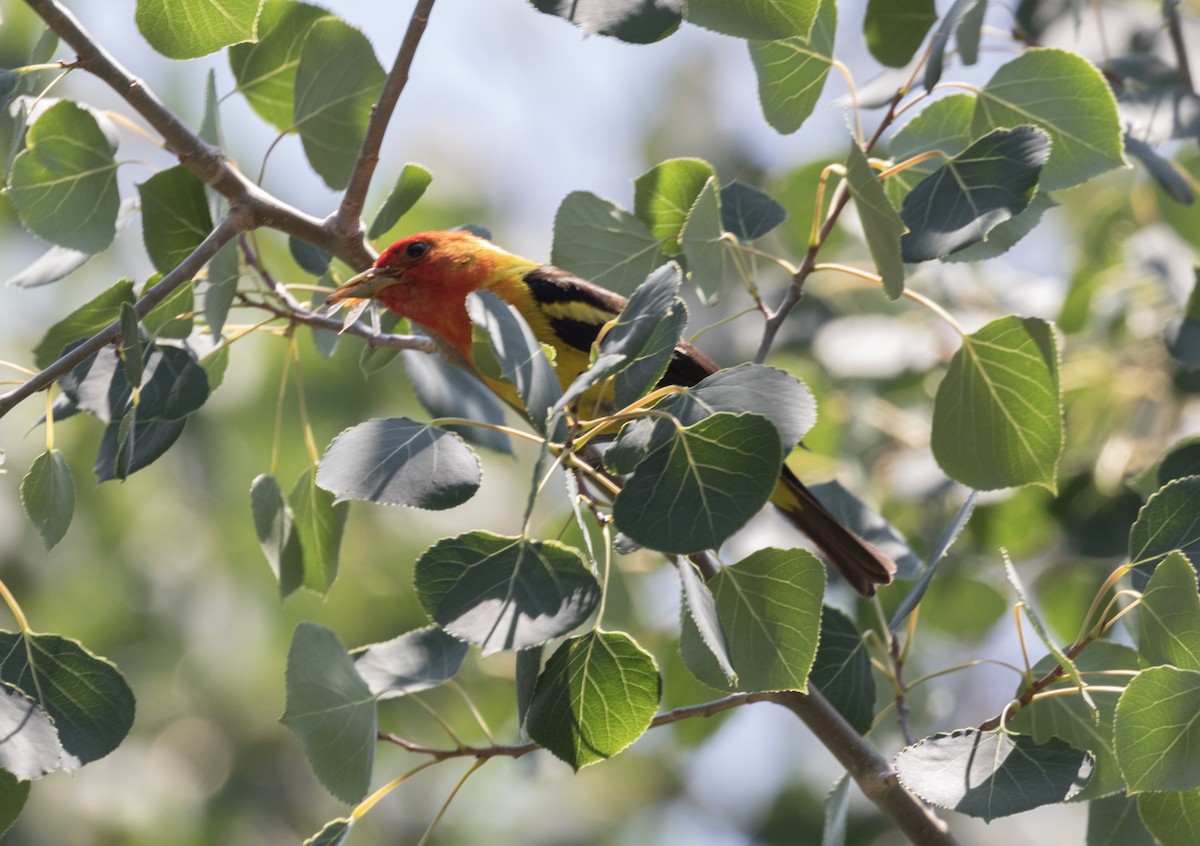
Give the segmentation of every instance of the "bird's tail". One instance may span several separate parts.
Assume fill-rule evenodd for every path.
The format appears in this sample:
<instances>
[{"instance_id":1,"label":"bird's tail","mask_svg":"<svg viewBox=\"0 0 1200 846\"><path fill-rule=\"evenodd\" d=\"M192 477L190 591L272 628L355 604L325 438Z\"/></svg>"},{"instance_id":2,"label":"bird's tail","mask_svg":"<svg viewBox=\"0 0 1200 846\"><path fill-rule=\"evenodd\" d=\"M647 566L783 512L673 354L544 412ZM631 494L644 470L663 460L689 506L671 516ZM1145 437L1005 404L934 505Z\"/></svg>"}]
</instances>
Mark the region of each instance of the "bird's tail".
<instances>
[{"instance_id":1,"label":"bird's tail","mask_svg":"<svg viewBox=\"0 0 1200 846\"><path fill-rule=\"evenodd\" d=\"M815 497L785 465L770 500L817 546L826 559L855 590L867 597L873 596L878 585L886 585L892 581L896 568L895 563L874 546L841 524Z\"/></svg>"}]
</instances>

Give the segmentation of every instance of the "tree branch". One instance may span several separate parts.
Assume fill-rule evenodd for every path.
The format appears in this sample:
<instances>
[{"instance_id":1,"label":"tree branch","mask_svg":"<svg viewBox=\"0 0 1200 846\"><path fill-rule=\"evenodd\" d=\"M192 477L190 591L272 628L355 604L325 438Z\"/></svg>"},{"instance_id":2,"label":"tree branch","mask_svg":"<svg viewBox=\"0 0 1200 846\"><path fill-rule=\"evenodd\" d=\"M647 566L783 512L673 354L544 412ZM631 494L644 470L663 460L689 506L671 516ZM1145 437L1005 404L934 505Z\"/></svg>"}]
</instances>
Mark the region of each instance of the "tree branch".
<instances>
[{"instance_id":1,"label":"tree branch","mask_svg":"<svg viewBox=\"0 0 1200 846\"><path fill-rule=\"evenodd\" d=\"M786 291L780 304L769 316L764 327L763 336L755 358L756 364L764 362L783 323L802 297L804 284L816 265L818 253L850 199L849 192L841 189L819 232L816 244L811 244ZM863 148L868 153L880 140L884 131L895 121L897 109L908 86L896 92L884 116L873 135Z\"/></svg>"},{"instance_id":2,"label":"tree branch","mask_svg":"<svg viewBox=\"0 0 1200 846\"><path fill-rule=\"evenodd\" d=\"M372 108L371 114L350 179L339 208L326 224L340 235L348 238L356 235L361 239L361 220L366 194L379 159L379 151L399 97L408 82L410 69L417 49L428 22L435 0L417 0L409 25L378 100Z\"/></svg>"},{"instance_id":3,"label":"tree branch","mask_svg":"<svg viewBox=\"0 0 1200 846\"><path fill-rule=\"evenodd\" d=\"M82 67L106 83L158 132L181 163L235 206L242 206L247 216L243 231L263 226L269 226L313 244L329 252L356 269L367 268L374 258L363 241L361 234L349 235L269 195L228 162L222 150L204 141L186 127L143 81L135 77L95 41L74 16L56 0L27 0L28 6L75 52Z\"/></svg>"},{"instance_id":4,"label":"tree branch","mask_svg":"<svg viewBox=\"0 0 1200 846\"><path fill-rule=\"evenodd\" d=\"M182 285L192 280L223 246L238 236L246 225L241 207L235 207L183 261L163 277L160 282L145 292L134 305L135 311L140 319ZM0 419L25 399L44 389L119 336L120 331L119 322L115 321L105 328L71 350L34 376L14 389L0 396Z\"/></svg>"},{"instance_id":5,"label":"tree branch","mask_svg":"<svg viewBox=\"0 0 1200 846\"><path fill-rule=\"evenodd\" d=\"M771 699L795 713L846 769L866 796L880 808L904 833L912 843L922 846L954 846L957 842L944 821L919 799L904 788L891 764L866 742L810 682L808 694L788 691L771 694Z\"/></svg>"}]
</instances>

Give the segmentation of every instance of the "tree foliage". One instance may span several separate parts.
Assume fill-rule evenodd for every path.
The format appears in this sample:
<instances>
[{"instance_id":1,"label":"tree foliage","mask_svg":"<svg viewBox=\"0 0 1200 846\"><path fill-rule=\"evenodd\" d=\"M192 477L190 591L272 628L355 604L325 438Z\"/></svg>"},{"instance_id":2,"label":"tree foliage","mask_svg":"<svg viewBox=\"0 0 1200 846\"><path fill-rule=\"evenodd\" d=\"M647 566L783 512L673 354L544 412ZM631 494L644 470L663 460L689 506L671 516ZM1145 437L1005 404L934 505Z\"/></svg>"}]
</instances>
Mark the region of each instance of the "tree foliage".
<instances>
[{"instance_id":1,"label":"tree foliage","mask_svg":"<svg viewBox=\"0 0 1200 846\"><path fill-rule=\"evenodd\" d=\"M55 0L28 0L44 32L28 40L26 61L0 73L0 156L6 200L23 228L49 246L2 296L16 310L27 291L77 273L106 283L90 298L65 289L71 313L44 324L0 402L3 417L44 391L44 452L8 478L45 550L68 545L82 505L105 499L78 478L77 462L150 498L147 467L237 436L221 387L262 353L245 338L274 338L284 352L272 435L253 444L253 466L224 467L250 495L237 506L283 596L340 594L385 639L349 649L331 627L303 619L273 669L287 700L273 703L321 785L354 811L329 822L309 843L355 842L351 828L418 769L462 757L480 764L545 751L575 769L604 764L649 732L678 723L677 746L700 717L768 701L806 722L895 827L915 843L950 843L964 816L989 820L1067 801L1088 801L1088 841L1195 843L1200 796L1194 717L1200 705L1200 459L1185 422L1196 417L1200 270L1179 284L1168 261L1136 263L1153 242L1196 261L1199 101L1187 73L1186 10L1163 3L1160 45L1129 35L1129 51L1095 56L1063 47L1059 30L1080 26L1063 4L1025 3L999 30L982 28L988 3L959 0L940 13L926 0L866 3L859 23L873 58L890 69L874 80L839 61L837 0L533 1L530 8L645 52L686 26L746 45L764 123L793 143L805 162L790 174L676 154L636 175L628 202L576 189L563 198L553 222L551 262L630 297L628 309L595 342L591 367L566 386L518 313L488 293L469 300L479 371L510 388L508 410L413 325L356 311L340 321L321 307L331 288L368 265L391 234L448 217L431 206L439 174L415 162L376 164L435 2L418 0L389 70L354 23L295 0L138 0L135 29L159 54L182 62L224 52L235 89L190 92L203 109L196 132L117 61ZM36 634L21 607L37 585L6 577L2 595L17 622L0 657L0 827L16 822L37 778L93 763L127 742L138 700L171 707L129 684L117 665L64 634ZM869 602L850 595L809 551L761 540L755 520L787 463L827 475L836 455L864 499L837 484L816 488L829 509L899 562L898 581ZM336 191L336 203L313 216L280 200L281 186L221 145L233 93L282 138L294 135L311 172L290 175ZM1018 681L987 682L989 710L937 715L927 694L952 671L938 638L977 639L1012 608L1024 652L978 656L1016 669ZM686 390L655 388L689 325L725 338L724 369ZM405 614L372 615L367 583L338 578L350 546L412 576ZM424 712L397 705L450 687L462 693L486 742L461 740L460 708L425 706L452 737L449 747L414 739ZM678 574L677 635L631 600L641 570ZM349 511L428 512L406 523L416 542L358 541ZM100 255L137 219L151 276L119 279ZM843 109L851 129L832 156L810 156L803 131L821 105ZM161 140L163 152L132 193L118 179L132 126ZM1016 297L990 259L1052 249L1071 243ZM403 381L423 407L379 410L361 398ZM507 495L478 507L495 452L509 453ZM824 811L828 844L850 819L842 781ZM89 86L71 86L78 75L94 75L122 100L114 115ZM618 410L586 409L589 390L611 382ZM896 357L872 374L853 371L869 346ZM420 759L407 772L386 749ZM470 697L487 698L493 731ZM503 208L489 222L503 241ZM1004 51L985 63L981 43ZM849 96L830 105L835 81Z\"/></svg>"}]
</instances>

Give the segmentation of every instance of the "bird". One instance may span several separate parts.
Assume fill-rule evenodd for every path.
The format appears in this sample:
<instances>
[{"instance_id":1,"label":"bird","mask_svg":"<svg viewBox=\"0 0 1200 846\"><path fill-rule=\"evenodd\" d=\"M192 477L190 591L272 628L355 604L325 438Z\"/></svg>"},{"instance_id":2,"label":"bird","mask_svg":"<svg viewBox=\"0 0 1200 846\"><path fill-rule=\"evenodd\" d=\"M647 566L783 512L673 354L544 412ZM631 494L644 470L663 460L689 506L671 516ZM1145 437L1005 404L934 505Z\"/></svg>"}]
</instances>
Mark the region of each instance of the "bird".
<instances>
[{"instance_id":1,"label":"bird","mask_svg":"<svg viewBox=\"0 0 1200 846\"><path fill-rule=\"evenodd\" d=\"M627 306L625 297L559 268L516 255L467 230L423 231L403 238L383 250L371 267L347 280L329 295L326 302L332 306L372 301L428 330L451 359L472 372L508 403L522 410L512 384L482 374L475 368L472 350L472 323L466 306L470 293L488 291L518 311L538 341L554 349L553 366L564 388L591 365L591 351L606 326ZM770 501L806 536L851 587L864 596L874 596L877 587L891 583L896 569L893 561L876 547L842 524L784 463ZM721 368L693 345L680 341L658 385L693 386Z\"/></svg>"}]
</instances>

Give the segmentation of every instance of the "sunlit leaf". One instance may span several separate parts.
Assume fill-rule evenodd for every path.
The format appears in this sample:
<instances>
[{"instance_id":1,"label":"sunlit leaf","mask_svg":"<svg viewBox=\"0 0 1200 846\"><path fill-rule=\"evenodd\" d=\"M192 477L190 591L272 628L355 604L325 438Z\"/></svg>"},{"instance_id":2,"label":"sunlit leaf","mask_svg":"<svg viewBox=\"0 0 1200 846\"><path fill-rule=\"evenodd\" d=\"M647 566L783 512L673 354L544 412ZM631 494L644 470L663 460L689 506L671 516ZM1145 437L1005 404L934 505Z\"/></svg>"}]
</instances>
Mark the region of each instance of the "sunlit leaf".
<instances>
[{"instance_id":1,"label":"sunlit leaf","mask_svg":"<svg viewBox=\"0 0 1200 846\"><path fill-rule=\"evenodd\" d=\"M260 39L256 42L232 45L228 50L229 60L238 88L254 111L280 131L287 131L292 127L294 116L294 88L301 47L313 22L330 14L320 7L291 0L268 0L263 5L259 26Z\"/></svg>"},{"instance_id":2,"label":"sunlit leaf","mask_svg":"<svg viewBox=\"0 0 1200 846\"><path fill-rule=\"evenodd\" d=\"M288 499L293 514L295 535L300 545L303 565L303 585L318 593L326 594L337 576L340 544L348 510L348 503L335 501L333 494L316 485L315 468L311 468L300 476Z\"/></svg>"},{"instance_id":3,"label":"sunlit leaf","mask_svg":"<svg viewBox=\"0 0 1200 846\"><path fill-rule=\"evenodd\" d=\"M93 654L78 642L53 634L16 633L0 632L0 680L22 692L53 720L62 749L70 757L62 762L69 769L103 758L119 746L132 727L135 709L134 696L122 674L113 663Z\"/></svg>"},{"instance_id":4,"label":"sunlit leaf","mask_svg":"<svg viewBox=\"0 0 1200 846\"><path fill-rule=\"evenodd\" d=\"M689 22L724 34L747 39L782 39L798 37L808 38L821 0L688 0L685 16Z\"/></svg>"},{"instance_id":5,"label":"sunlit leaf","mask_svg":"<svg viewBox=\"0 0 1200 846\"><path fill-rule=\"evenodd\" d=\"M649 227L652 235L659 240L661 250L668 255L678 255L681 251L680 236L690 211L707 182L716 176L712 166L703 160L694 158L680 158L664 161L635 179L634 211L638 218Z\"/></svg>"},{"instance_id":6,"label":"sunlit leaf","mask_svg":"<svg viewBox=\"0 0 1200 846\"><path fill-rule=\"evenodd\" d=\"M1153 571L1163 558L1176 549L1181 550L1195 566L1200 560L1200 477L1191 476L1169 482L1150 497L1138 515L1129 535L1129 558L1136 566L1132 573L1134 588L1144 590Z\"/></svg>"},{"instance_id":7,"label":"sunlit leaf","mask_svg":"<svg viewBox=\"0 0 1200 846\"><path fill-rule=\"evenodd\" d=\"M1200 742L1200 728L1196 716L1200 711L1200 672L1168 666L1160 666L1144 670L1129 682L1117 705L1114 727L1116 756L1130 791L1183 791L1200 788L1200 758L1193 752Z\"/></svg>"},{"instance_id":8,"label":"sunlit leaf","mask_svg":"<svg viewBox=\"0 0 1200 846\"><path fill-rule=\"evenodd\" d=\"M420 164L408 163L403 168L400 175L376 215L369 228L368 237L373 240L378 238L392 228L417 202L431 183L433 175Z\"/></svg>"},{"instance_id":9,"label":"sunlit leaf","mask_svg":"<svg viewBox=\"0 0 1200 846\"><path fill-rule=\"evenodd\" d=\"M789 134L798 130L812 113L819 99L833 62L833 51L837 22L837 8L834 0L820 0L820 9L811 32L778 40L751 40L748 45L757 76L760 103L768 123L781 134Z\"/></svg>"},{"instance_id":10,"label":"sunlit leaf","mask_svg":"<svg viewBox=\"0 0 1200 846\"><path fill-rule=\"evenodd\" d=\"M1033 483L1055 489L1058 462L1064 440L1058 372L1058 348L1052 325L1039 319L1010 316L995 320L976 332L963 337L962 347L956 352L935 397L932 437L933 453L942 469L952 478L980 491Z\"/></svg>"},{"instance_id":11,"label":"sunlit leaf","mask_svg":"<svg viewBox=\"0 0 1200 846\"><path fill-rule=\"evenodd\" d=\"M120 202L116 180L115 146L89 111L65 99L45 110L27 132L25 148L14 160L7 192L23 224L37 235L55 244L89 253L99 252L107 248L114 238Z\"/></svg>"},{"instance_id":12,"label":"sunlit leaf","mask_svg":"<svg viewBox=\"0 0 1200 846\"><path fill-rule=\"evenodd\" d=\"M649 726L658 706L661 684L655 659L626 634L594 631L565 642L552 654L540 676L529 708L526 724L531 738L577 770L587 765L614 756L642 735Z\"/></svg>"},{"instance_id":13,"label":"sunlit leaf","mask_svg":"<svg viewBox=\"0 0 1200 846\"><path fill-rule=\"evenodd\" d=\"M260 0L138 0L135 16L138 29L146 40L160 53L172 59L188 59L203 56L230 45L255 39Z\"/></svg>"},{"instance_id":14,"label":"sunlit leaf","mask_svg":"<svg viewBox=\"0 0 1200 846\"><path fill-rule=\"evenodd\" d=\"M869 0L864 20L864 33L870 54L884 65L897 68L904 67L912 58L937 18L933 0Z\"/></svg>"},{"instance_id":15,"label":"sunlit leaf","mask_svg":"<svg viewBox=\"0 0 1200 846\"><path fill-rule=\"evenodd\" d=\"M992 130L1033 123L1046 132L1052 140L1051 153L1041 173L1040 190L1051 190L1073 186L1111 169L1126 165L1122 153L1121 129L1112 92L1099 71L1082 56L1056 49L1030 49L1000 68L979 92L972 124L973 135L979 138Z\"/></svg>"},{"instance_id":16,"label":"sunlit leaf","mask_svg":"<svg viewBox=\"0 0 1200 846\"><path fill-rule=\"evenodd\" d=\"M138 186L142 209L143 238L148 254L155 269L164 274L172 270L192 252L196 249L213 228L204 185L191 171L180 165L156 173Z\"/></svg>"},{"instance_id":17,"label":"sunlit leaf","mask_svg":"<svg viewBox=\"0 0 1200 846\"><path fill-rule=\"evenodd\" d=\"M385 74L375 57L371 44L361 32L334 17L322 17L311 24L302 44L296 69L293 126L298 131L309 163L331 189L338 190L345 188L358 153L372 107L380 94Z\"/></svg>"}]
</instances>

